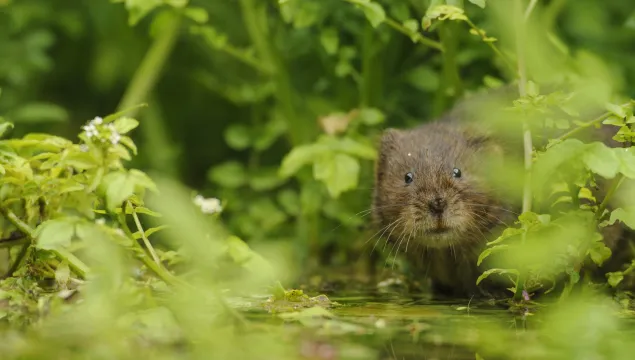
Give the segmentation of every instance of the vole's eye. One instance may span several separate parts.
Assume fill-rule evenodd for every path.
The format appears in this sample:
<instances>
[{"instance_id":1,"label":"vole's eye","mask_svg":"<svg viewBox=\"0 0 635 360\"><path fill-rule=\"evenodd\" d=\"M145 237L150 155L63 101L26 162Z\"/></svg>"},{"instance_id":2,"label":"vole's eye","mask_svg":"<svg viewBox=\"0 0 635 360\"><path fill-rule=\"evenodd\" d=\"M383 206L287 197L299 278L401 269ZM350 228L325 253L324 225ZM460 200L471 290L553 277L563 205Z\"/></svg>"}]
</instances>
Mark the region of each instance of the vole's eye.
<instances>
[{"instance_id":1,"label":"vole's eye","mask_svg":"<svg viewBox=\"0 0 635 360\"><path fill-rule=\"evenodd\" d=\"M406 184L410 184L413 180L413 174L410 172L406 173L406 174L404 179Z\"/></svg>"},{"instance_id":2,"label":"vole's eye","mask_svg":"<svg viewBox=\"0 0 635 360\"><path fill-rule=\"evenodd\" d=\"M461 176L461 170L457 168L454 168L453 171L453 177L458 178L462 177Z\"/></svg>"}]
</instances>

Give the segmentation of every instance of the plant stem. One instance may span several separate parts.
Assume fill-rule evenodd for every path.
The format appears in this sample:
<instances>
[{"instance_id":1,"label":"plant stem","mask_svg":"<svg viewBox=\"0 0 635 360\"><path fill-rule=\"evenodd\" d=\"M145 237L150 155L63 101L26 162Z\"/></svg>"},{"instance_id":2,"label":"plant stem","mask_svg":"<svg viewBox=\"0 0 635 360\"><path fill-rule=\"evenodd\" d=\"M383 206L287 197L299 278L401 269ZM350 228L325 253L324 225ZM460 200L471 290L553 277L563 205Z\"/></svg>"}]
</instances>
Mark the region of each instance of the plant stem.
<instances>
[{"instance_id":1,"label":"plant stem","mask_svg":"<svg viewBox=\"0 0 635 360\"><path fill-rule=\"evenodd\" d=\"M242 10L243 22L260 59L264 62L266 67L271 69L276 83L276 90L275 94L277 102L281 108L284 116L289 125L289 132L288 137L291 145L294 146L307 142L317 124L305 121L297 116L294 99L294 90L291 83L290 78L283 63L272 44L269 28L266 4L263 0L240 0L240 5Z\"/></svg>"},{"instance_id":2,"label":"plant stem","mask_svg":"<svg viewBox=\"0 0 635 360\"><path fill-rule=\"evenodd\" d=\"M117 109L126 109L143 102L151 90L155 85L164 65L172 50L176 41L181 21L181 15L175 13L171 20L166 23L159 33L146 54L124 94L124 95ZM137 110L132 110L130 116L134 117Z\"/></svg>"},{"instance_id":3,"label":"plant stem","mask_svg":"<svg viewBox=\"0 0 635 360\"><path fill-rule=\"evenodd\" d=\"M529 18L531 14L531 13L537 4L538 2L538 0L531 0L531 1L526 10L524 14L524 19L526 22Z\"/></svg>"},{"instance_id":4,"label":"plant stem","mask_svg":"<svg viewBox=\"0 0 635 360\"><path fill-rule=\"evenodd\" d=\"M88 269L86 265L69 252L65 250L51 250L60 261L67 260L69 266L80 278L84 279ZM5 208L0 209L0 213L30 240L31 244L35 239L35 232L31 227L16 216L13 212ZM24 253L26 256L26 252L32 245L30 244L26 246L27 250L22 250L20 254Z\"/></svg>"},{"instance_id":5,"label":"plant stem","mask_svg":"<svg viewBox=\"0 0 635 360\"><path fill-rule=\"evenodd\" d=\"M138 216L132 204L128 200L128 204L132 210L132 214L135 224L146 247L148 251L157 265L162 264L159 258L151 244L149 240L146 236Z\"/></svg>"},{"instance_id":6,"label":"plant stem","mask_svg":"<svg viewBox=\"0 0 635 360\"><path fill-rule=\"evenodd\" d=\"M384 19L384 23L396 30L410 37L414 37L412 41L434 48L443 52L444 48L440 42L427 38L423 36L418 32L414 33L410 30L406 28L395 20L388 18Z\"/></svg>"},{"instance_id":7,"label":"plant stem","mask_svg":"<svg viewBox=\"0 0 635 360\"><path fill-rule=\"evenodd\" d=\"M0 241L0 248L8 248L19 245L29 244L30 242L28 238L26 237L22 237L20 238L3 241Z\"/></svg>"},{"instance_id":8,"label":"plant stem","mask_svg":"<svg viewBox=\"0 0 635 360\"><path fill-rule=\"evenodd\" d=\"M24 258L26 258L28 254L32 248L30 244L25 244L20 251L17 256L11 267L8 271L5 277L11 277L19 268Z\"/></svg>"},{"instance_id":9,"label":"plant stem","mask_svg":"<svg viewBox=\"0 0 635 360\"><path fill-rule=\"evenodd\" d=\"M123 211L118 217L118 221L122 228L122 229L131 240L133 245L139 252L135 255L151 270L161 279L167 284L172 285L181 284L185 283L179 279L164 268L151 260L147 255L144 248L142 248L138 242L134 237L132 232L126 223L125 219L125 215Z\"/></svg>"},{"instance_id":10,"label":"plant stem","mask_svg":"<svg viewBox=\"0 0 635 360\"><path fill-rule=\"evenodd\" d=\"M609 202L613 196L615 192L619 186L626 177L621 173L613 179L609 188L602 202L598 207L596 214L596 218L598 221L602 218L603 214L607 207Z\"/></svg>"},{"instance_id":11,"label":"plant stem","mask_svg":"<svg viewBox=\"0 0 635 360\"><path fill-rule=\"evenodd\" d=\"M482 41L488 45L492 50L497 55L502 59L505 64L510 70L512 74L517 74L517 69L513 62L495 45L492 41L487 40L486 36L479 27L478 28L469 18L465 20L470 27L481 37Z\"/></svg>"},{"instance_id":12,"label":"plant stem","mask_svg":"<svg viewBox=\"0 0 635 360\"><path fill-rule=\"evenodd\" d=\"M556 139L558 142L564 140L568 138L589 127L594 126L600 123L612 115L612 112L607 112L594 119L584 123L573 129L564 134ZM621 107L628 106L633 103L631 102L620 105Z\"/></svg>"},{"instance_id":13,"label":"plant stem","mask_svg":"<svg viewBox=\"0 0 635 360\"><path fill-rule=\"evenodd\" d=\"M526 119L523 119L523 133L524 155L525 174L523 194L522 213L530 212L532 207L531 175L532 171L532 159L533 147L531 133ZM516 0L516 18L518 21L516 32L516 45L518 64L519 86L519 95L522 97L526 96L526 87L527 79L524 48L524 43L526 27L526 20L523 20L521 8L522 4L521 0ZM516 301L521 300L525 284L526 269L520 269L514 299ZM526 240L526 232L524 232L522 238L523 244ZM529 11L525 11L525 15L528 16Z\"/></svg>"}]
</instances>

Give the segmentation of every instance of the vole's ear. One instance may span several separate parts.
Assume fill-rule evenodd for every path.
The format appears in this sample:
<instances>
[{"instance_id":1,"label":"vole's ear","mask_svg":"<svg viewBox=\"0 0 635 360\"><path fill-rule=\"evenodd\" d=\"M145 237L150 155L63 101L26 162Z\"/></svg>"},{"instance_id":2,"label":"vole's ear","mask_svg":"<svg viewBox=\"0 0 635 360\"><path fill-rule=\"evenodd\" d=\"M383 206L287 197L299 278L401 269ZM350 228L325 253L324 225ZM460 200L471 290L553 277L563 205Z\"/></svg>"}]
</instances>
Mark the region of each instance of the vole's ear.
<instances>
[{"instance_id":1,"label":"vole's ear","mask_svg":"<svg viewBox=\"0 0 635 360\"><path fill-rule=\"evenodd\" d=\"M398 144L403 135L403 131L392 128L388 128L382 133L380 141L380 153L393 147Z\"/></svg>"}]
</instances>

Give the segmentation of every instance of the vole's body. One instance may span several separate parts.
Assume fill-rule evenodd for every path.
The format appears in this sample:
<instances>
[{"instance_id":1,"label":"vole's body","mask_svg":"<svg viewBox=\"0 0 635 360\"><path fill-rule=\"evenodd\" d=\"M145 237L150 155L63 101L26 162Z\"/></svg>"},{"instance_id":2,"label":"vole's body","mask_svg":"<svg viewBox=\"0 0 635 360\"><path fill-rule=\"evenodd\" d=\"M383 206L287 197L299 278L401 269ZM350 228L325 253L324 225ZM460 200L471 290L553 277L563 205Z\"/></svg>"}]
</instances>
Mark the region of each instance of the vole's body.
<instances>
[{"instance_id":1,"label":"vole's body","mask_svg":"<svg viewBox=\"0 0 635 360\"><path fill-rule=\"evenodd\" d=\"M478 256L487 240L486 236L501 225L512 222L515 216L511 205L505 203L484 181L482 172L486 159L500 155L500 147L486 138L473 134L451 114L438 120L407 131L388 130L383 134L376 172L376 182L373 205L376 224L400 252L409 256L413 265L420 266L418 270L431 279L436 292L456 296L467 296L484 294L474 285L479 273L476 264ZM408 184L405 176L411 176L412 180Z\"/></svg>"},{"instance_id":2,"label":"vole's body","mask_svg":"<svg viewBox=\"0 0 635 360\"><path fill-rule=\"evenodd\" d=\"M435 294L464 297L500 294L505 291L504 284L487 280L476 286L476 280L485 268L477 268L477 260L487 241L492 240L503 227L513 224L521 210L520 204L512 202L488 181L492 174L487 174L492 162L503 161L503 157L522 156L522 143L503 144L500 137L495 139L473 126L470 109L463 103L437 120L406 130L387 129L383 134L376 166L375 190L373 197L373 218L378 231L394 245L393 253L405 254L417 273L431 280ZM480 97L470 104L479 107L481 101L485 102L488 98ZM502 172L493 176L506 177Z\"/></svg>"}]
</instances>

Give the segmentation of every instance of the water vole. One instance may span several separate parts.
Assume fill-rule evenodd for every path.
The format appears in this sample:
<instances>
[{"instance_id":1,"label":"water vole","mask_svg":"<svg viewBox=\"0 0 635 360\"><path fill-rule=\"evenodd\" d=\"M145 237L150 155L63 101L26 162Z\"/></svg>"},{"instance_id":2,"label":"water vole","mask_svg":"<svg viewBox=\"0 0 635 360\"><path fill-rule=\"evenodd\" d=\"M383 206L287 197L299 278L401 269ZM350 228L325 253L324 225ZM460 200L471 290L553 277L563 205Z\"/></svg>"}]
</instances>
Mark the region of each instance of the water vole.
<instances>
[{"instance_id":1,"label":"water vole","mask_svg":"<svg viewBox=\"0 0 635 360\"><path fill-rule=\"evenodd\" d=\"M479 274L476 264L478 256L487 240L486 236L501 225L513 223L515 208L501 200L502 196L485 181L483 170L487 167L486 162L501 156L502 148L488 137L477 133L457 120L454 115L449 114L436 121L408 130L387 129L383 134L376 166L376 180L373 201L373 215L376 225L396 248L411 258L414 265L423 265L425 274L431 279L434 291L438 293L457 296L483 295L489 293L476 287L475 282Z\"/></svg>"},{"instance_id":2,"label":"water vole","mask_svg":"<svg viewBox=\"0 0 635 360\"><path fill-rule=\"evenodd\" d=\"M488 278L477 287L476 279L488 267L487 263L477 266L477 260L487 241L492 240L501 230L514 222L521 210L518 197L522 190L512 197L507 195L490 181L498 176L498 185L506 181L507 173L491 173L493 168L501 170L505 167L491 165L512 158L522 164L522 142L505 143L502 138L492 136L473 120L471 110L487 102L487 97L478 97L469 104L462 103L438 119L407 130L387 129L382 135L376 168L372 210L374 223L380 235L393 245L392 255L403 254L409 259L415 273L430 279L434 294L461 297L501 295L509 296L504 284ZM619 231L604 241L616 242L620 235ZM608 143L610 132L606 132L601 140ZM514 129L515 134L521 134L520 129ZM511 93L503 91L504 98ZM487 116L497 116L486 112Z\"/></svg>"}]
</instances>

